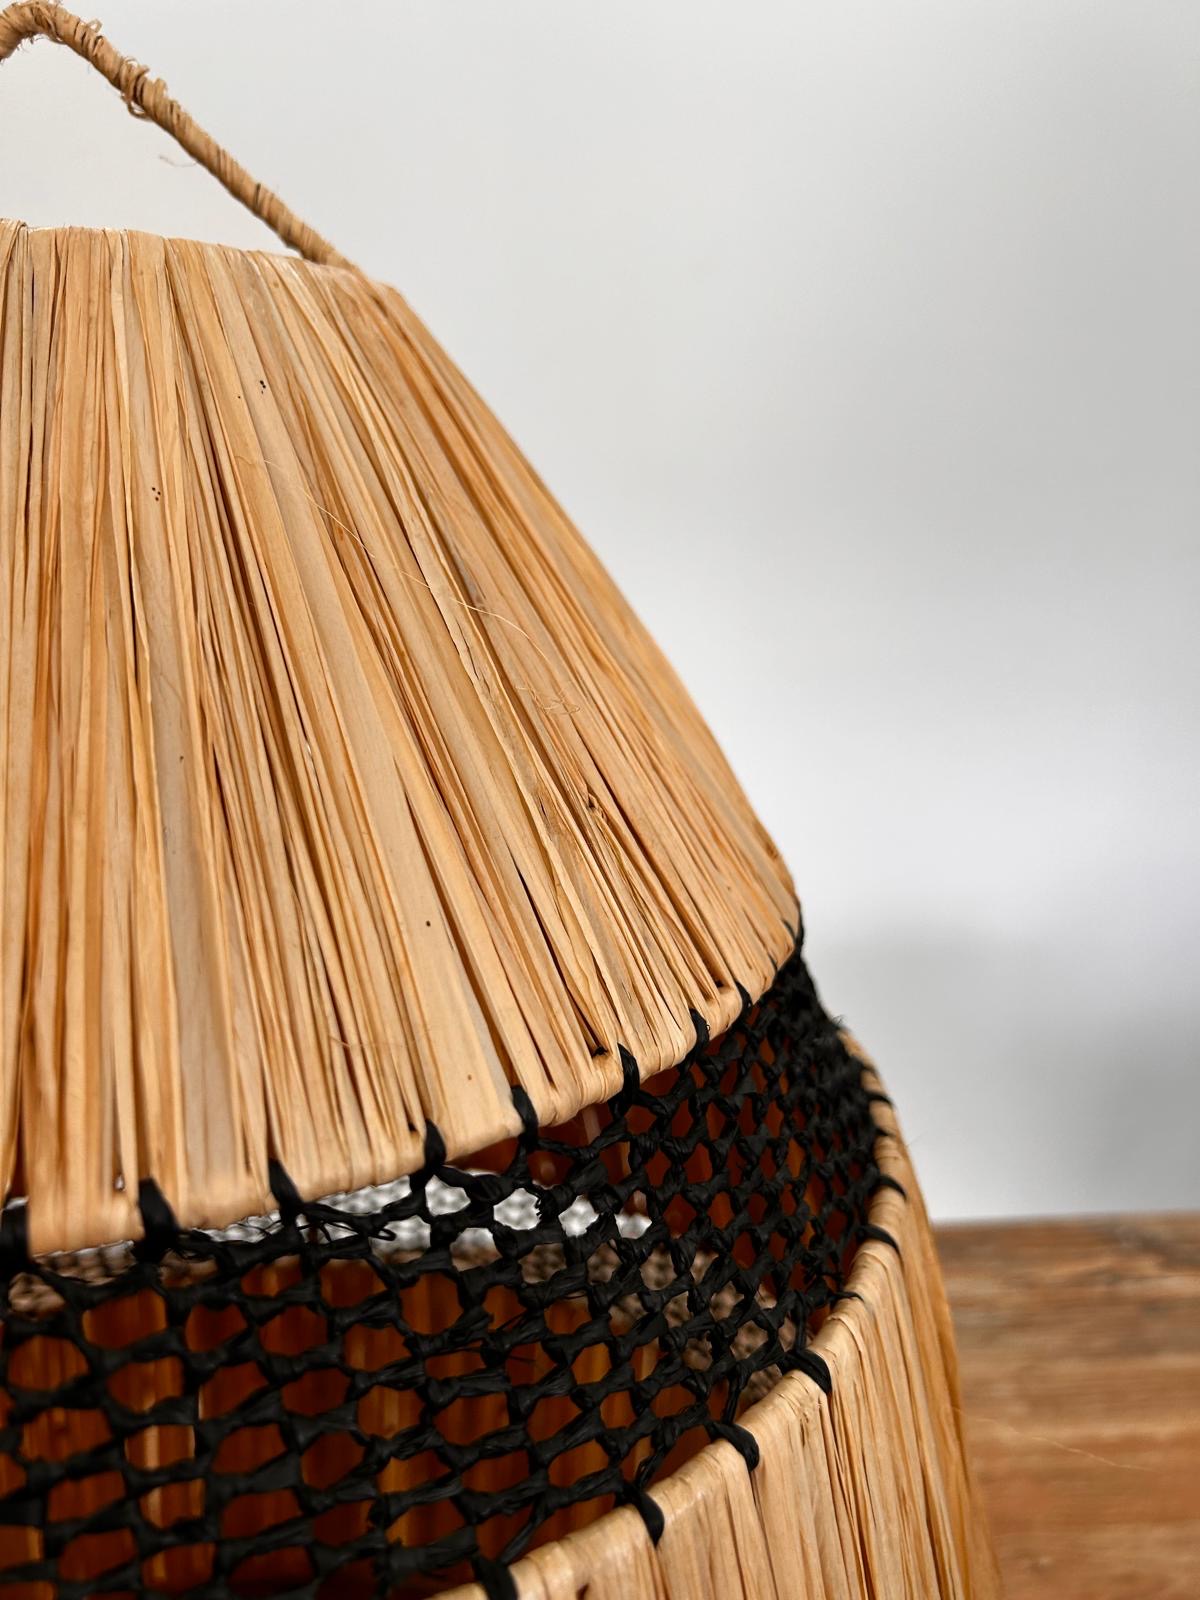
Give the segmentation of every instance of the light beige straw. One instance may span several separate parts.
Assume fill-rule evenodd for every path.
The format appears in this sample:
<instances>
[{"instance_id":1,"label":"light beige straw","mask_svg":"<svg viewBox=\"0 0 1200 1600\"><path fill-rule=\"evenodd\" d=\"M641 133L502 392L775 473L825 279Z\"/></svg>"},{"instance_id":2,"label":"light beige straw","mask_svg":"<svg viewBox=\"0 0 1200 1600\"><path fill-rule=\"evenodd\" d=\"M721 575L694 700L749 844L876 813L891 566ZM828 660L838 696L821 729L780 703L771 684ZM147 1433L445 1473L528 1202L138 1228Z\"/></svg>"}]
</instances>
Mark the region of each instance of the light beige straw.
<instances>
[{"instance_id":1,"label":"light beige straw","mask_svg":"<svg viewBox=\"0 0 1200 1600\"><path fill-rule=\"evenodd\" d=\"M102 35L96 22L86 22L57 5L37 0L24 0L0 12L0 63L9 57L23 41L41 36L67 46L97 69L118 90L131 113L144 116L168 133L239 201L304 258L317 263L351 266L345 257L291 211L274 193L257 182L172 99L163 80L150 78L148 67L119 53Z\"/></svg>"},{"instance_id":2,"label":"light beige straw","mask_svg":"<svg viewBox=\"0 0 1200 1600\"><path fill-rule=\"evenodd\" d=\"M789 876L689 698L606 574L495 419L398 295L350 269L142 234L0 225L0 1189L27 1194L35 1249L75 1248L139 1234L138 1182L154 1178L184 1224L221 1225L272 1206L267 1160L277 1156L307 1198L393 1178L420 1165L430 1121L457 1158L518 1130L517 1083L547 1126L619 1089L623 1045L649 1074L686 1056L699 1014L715 1034L766 987L793 944L798 912ZM44 5L5 13L0 47L38 26L79 47L176 130L192 126L93 33ZM236 179L230 186L311 255L325 249ZM714 628L709 648L733 653L739 641Z\"/></svg>"}]
</instances>

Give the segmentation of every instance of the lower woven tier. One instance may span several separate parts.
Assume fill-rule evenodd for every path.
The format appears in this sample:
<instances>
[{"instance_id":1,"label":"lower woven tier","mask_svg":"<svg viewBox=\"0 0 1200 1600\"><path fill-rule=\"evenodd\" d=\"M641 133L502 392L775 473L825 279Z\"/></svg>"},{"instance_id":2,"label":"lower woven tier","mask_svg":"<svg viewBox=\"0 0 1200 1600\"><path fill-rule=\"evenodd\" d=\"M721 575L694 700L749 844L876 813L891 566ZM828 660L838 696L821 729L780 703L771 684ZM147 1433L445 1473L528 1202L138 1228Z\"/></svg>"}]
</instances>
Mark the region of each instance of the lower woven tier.
<instances>
[{"instance_id":1,"label":"lower woven tier","mask_svg":"<svg viewBox=\"0 0 1200 1600\"><path fill-rule=\"evenodd\" d=\"M513 1592L509 1568L531 1549L586 1527L618 1504L629 1504L656 1536L662 1521L650 1486L665 1482L710 1440L727 1439L753 1464L758 1446L738 1419L786 1373L828 1389L828 1366L810 1342L843 1295L858 1247L876 1236L876 1106L859 1061L821 1007L798 952L720 1040L703 1038L682 1065L643 1084L628 1057L622 1094L558 1130L537 1130L518 1090L525 1135L478 1155L468 1170L448 1166L432 1128L423 1171L386 1188L309 1204L276 1172L277 1213L220 1233L179 1231L151 1186L142 1195L145 1240L70 1257L22 1260L17 1212L6 1215L0 1316L0 1600L109 1595L293 1596L297 1600L424 1596L476 1577L493 1596Z\"/></svg>"}]
</instances>

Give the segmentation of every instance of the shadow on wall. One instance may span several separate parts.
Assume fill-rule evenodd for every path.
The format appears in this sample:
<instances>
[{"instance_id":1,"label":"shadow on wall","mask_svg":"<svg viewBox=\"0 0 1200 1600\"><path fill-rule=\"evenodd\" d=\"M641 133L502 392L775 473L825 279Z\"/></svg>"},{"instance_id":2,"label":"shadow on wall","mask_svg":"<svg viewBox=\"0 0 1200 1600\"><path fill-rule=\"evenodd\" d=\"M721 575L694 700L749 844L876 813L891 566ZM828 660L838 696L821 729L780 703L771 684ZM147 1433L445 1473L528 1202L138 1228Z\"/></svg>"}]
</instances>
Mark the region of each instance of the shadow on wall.
<instances>
[{"instance_id":1,"label":"shadow on wall","mask_svg":"<svg viewBox=\"0 0 1200 1600\"><path fill-rule=\"evenodd\" d=\"M1146 992L1130 1007L1130 986L1088 965L1086 957L1064 986L1062 953L985 937L977 929L832 942L809 939L808 955L826 1007L841 1016L879 1066L897 1107L931 1211L938 1219L1038 1214L1038 1196L1053 1191L1057 1211L1096 1210L1097 1173L1105 1211L1190 1209L1200 1205L1200 1165L1196 1159L1196 1129L1200 1122L1200 1031L1195 1016L1160 993Z\"/></svg>"}]
</instances>

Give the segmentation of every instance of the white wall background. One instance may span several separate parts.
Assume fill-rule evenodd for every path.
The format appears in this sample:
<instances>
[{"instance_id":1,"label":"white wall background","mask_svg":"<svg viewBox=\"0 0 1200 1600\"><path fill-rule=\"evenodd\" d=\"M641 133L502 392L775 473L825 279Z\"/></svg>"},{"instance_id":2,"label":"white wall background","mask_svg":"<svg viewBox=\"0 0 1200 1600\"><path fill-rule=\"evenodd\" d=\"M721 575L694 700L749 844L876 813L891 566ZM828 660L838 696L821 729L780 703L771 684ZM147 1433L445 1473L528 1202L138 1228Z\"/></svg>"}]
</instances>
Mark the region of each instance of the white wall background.
<instances>
[{"instance_id":1,"label":"white wall background","mask_svg":"<svg viewBox=\"0 0 1200 1600\"><path fill-rule=\"evenodd\" d=\"M682 670L795 870L823 994L873 1048L898 1099L935 1214L945 1216L1200 1205L1200 850L1197 830L1200 514L1200 10L1192 0L923 0L830 5L784 0L359 0L339 34L314 0L105 0L109 37L151 65L213 133L353 258L403 288L536 460ZM110 224L266 245L269 236L71 55L40 43L0 70L0 211L36 223Z\"/></svg>"}]
</instances>

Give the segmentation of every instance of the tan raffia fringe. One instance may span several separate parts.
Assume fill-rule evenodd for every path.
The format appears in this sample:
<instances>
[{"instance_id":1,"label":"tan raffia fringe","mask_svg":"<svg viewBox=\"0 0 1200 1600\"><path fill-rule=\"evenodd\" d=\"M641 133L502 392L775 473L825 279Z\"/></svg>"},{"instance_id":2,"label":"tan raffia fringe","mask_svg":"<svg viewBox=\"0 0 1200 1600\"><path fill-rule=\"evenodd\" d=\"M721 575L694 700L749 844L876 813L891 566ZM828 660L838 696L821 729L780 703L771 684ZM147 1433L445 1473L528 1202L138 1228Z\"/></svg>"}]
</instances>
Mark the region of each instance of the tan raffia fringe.
<instances>
[{"instance_id":1,"label":"tan raffia fringe","mask_svg":"<svg viewBox=\"0 0 1200 1600\"><path fill-rule=\"evenodd\" d=\"M42 36L64 45L89 62L118 90L131 113L146 117L168 133L234 197L276 233L287 245L312 262L350 266L345 257L298 217L272 192L259 183L201 128L169 94L163 80L150 78L146 65L120 54L101 34L97 23L84 21L58 5L37 0L25 0L0 12L0 63L9 57L23 41Z\"/></svg>"},{"instance_id":2,"label":"tan raffia fringe","mask_svg":"<svg viewBox=\"0 0 1200 1600\"><path fill-rule=\"evenodd\" d=\"M719 1035L792 950L797 911L789 875L678 679L521 453L398 295L352 270L150 235L0 224L0 802L3 808L0 958L0 1191L26 1193L32 1248L41 1253L139 1236L138 1182L153 1177L183 1224L221 1226L272 1207L267 1160L275 1155L307 1198L388 1181L422 1164L426 1121L435 1123L453 1160L519 1130L511 1086L522 1084L546 1127L619 1090L623 1044L647 1075L680 1062L694 1043L693 1007Z\"/></svg>"},{"instance_id":3,"label":"tan raffia fringe","mask_svg":"<svg viewBox=\"0 0 1200 1600\"><path fill-rule=\"evenodd\" d=\"M833 1313L812 1343L831 1369L831 1397L800 1371L787 1375L739 1421L757 1440L761 1460L752 1474L731 1444L711 1444L649 1492L665 1517L663 1537L655 1547L638 1512L626 1507L528 1555L513 1570L520 1600L753 1600L999 1600L1002 1590L985 1519L964 1451L954 1342L938 1264L920 1194L890 1108L881 1105L880 1165L907 1193L882 1188L872 1205L872 1222L893 1237L899 1249L877 1240L860 1246L850 1278L852 1297ZM485 1600L482 1588L471 1584L448 1593L443 1600Z\"/></svg>"}]
</instances>

